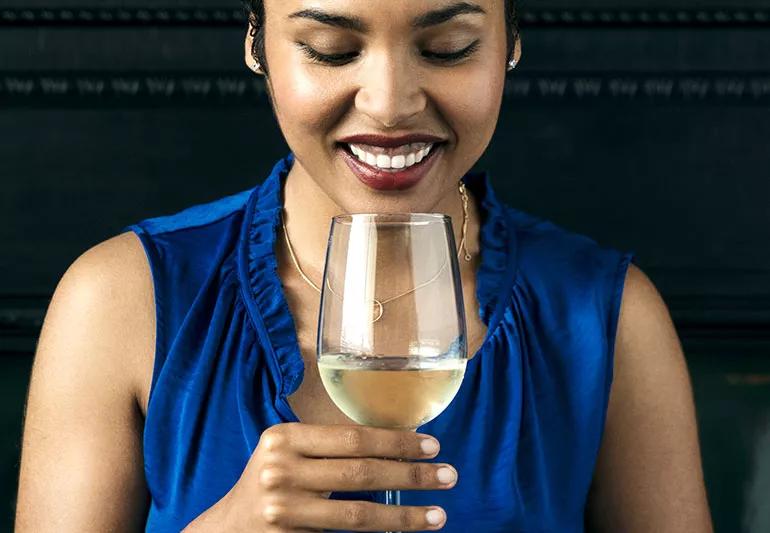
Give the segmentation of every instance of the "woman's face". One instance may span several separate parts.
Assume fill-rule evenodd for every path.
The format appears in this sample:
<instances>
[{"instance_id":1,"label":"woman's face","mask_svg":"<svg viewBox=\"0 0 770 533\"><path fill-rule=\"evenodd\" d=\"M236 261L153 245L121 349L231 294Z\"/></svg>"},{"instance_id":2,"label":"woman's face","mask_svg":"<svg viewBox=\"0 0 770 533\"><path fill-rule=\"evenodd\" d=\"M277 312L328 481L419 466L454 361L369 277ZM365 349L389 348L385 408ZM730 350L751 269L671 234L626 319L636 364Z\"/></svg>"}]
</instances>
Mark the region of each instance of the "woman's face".
<instances>
[{"instance_id":1,"label":"woman's face","mask_svg":"<svg viewBox=\"0 0 770 533\"><path fill-rule=\"evenodd\" d=\"M265 54L269 68L268 85L281 130L296 158L294 172L305 173L338 207L347 212L430 211L451 191L456 191L456 183L480 157L491 139L499 114L506 67L506 34L504 0L478 0L460 3L451 0L265 0ZM247 62L253 69L250 38L246 38Z\"/></svg>"}]
</instances>

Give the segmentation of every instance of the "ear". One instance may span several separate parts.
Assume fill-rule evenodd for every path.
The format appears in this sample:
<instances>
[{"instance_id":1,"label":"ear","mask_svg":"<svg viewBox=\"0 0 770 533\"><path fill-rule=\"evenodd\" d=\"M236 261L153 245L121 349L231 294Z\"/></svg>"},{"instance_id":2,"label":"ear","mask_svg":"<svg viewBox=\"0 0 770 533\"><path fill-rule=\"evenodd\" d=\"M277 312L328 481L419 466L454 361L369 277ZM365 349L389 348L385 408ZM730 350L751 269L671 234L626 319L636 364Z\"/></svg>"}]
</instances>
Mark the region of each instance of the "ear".
<instances>
[{"instance_id":1,"label":"ear","mask_svg":"<svg viewBox=\"0 0 770 533\"><path fill-rule=\"evenodd\" d=\"M262 74L262 72L255 68L255 60L252 54L252 50L254 38L255 28L249 23L246 34L244 44L244 60L248 68L257 74Z\"/></svg>"}]
</instances>

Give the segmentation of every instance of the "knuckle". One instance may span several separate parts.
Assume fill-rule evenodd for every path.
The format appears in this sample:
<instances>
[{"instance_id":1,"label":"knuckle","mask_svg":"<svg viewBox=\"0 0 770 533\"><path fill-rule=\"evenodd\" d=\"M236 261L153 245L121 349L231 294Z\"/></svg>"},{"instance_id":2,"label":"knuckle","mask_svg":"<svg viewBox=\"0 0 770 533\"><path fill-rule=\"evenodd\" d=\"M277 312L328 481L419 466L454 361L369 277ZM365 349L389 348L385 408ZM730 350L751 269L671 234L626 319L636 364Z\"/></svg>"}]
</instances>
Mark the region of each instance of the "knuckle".
<instances>
[{"instance_id":1,"label":"knuckle","mask_svg":"<svg viewBox=\"0 0 770 533\"><path fill-rule=\"evenodd\" d=\"M282 434L286 435L287 437L291 437L297 434L301 430L302 424L295 422L286 423L280 424Z\"/></svg>"},{"instance_id":2,"label":"knuckle","mask_svg":"<svg viewBox=\"0 0 770 533\"><path fill-rule=\"evenodd\" d=\"M266 428L262 433L263 436L277 434L281 432L281 426L280 424L276 424Z\"/></svg>"},{"instance_id":3,"label":"knuckle","mask_svg":"<svg viewBox=\"0 0 770 533\"><path fill-rule=\"evenodd\" d=\"M408 434L402 434L398 439L397 445L400 458L401 457L406 457L410 455L412 448L411 438L412 436Z\"/></svg>"},{"instance_id":4,"label":"knuckle","mask_svg":"<svg viewBox=\"0 0 770 533\"><path fill-rule=\"evenodd\" d=\"M363 430L353 427L345 430L342 436L344 444L347 450L352 453L359 453L363 451L364 443L364 439Z\"/></svg>"},{"instance_id":5,"label":"knuckle","mask_svg":"<svg viewBox=\"0 0 770 533\"><path fill-rule=\"evenodd\" d=\"M269 452L274 452L284 448L288 441L288 439L284 432L275 426L269 428L262 433L260 440L260 447Z\"/></svg>"},{"instance_id":6,"label":"knuckle","mask_svg":"<svg viewBox=\"0 0 770 533\"><path fill-rule=\"evenodd\" d=\"M271 503L266 505L265 505L262 511L262 517L266 524L279 525L285 521L287 511L286 507L277 503Z\"/></svg>"},{"instance_id":7,"label":"knuckle","mask_svg":"<svg viewBox=\"0 0 770 533\"><path fill-rule=\"evenodd\" d=\"M418 519L418 512L420 511L415 511L407 509L400 509L399 512L399 522L401 529L411 529L413 530L421 528L424 526L424 521L421 516Z\"/></svg>"},{"instance_id":8,"label":"knuckle","mask_svg":"<svg viewBox=\"0 0 770 533\"><path fill-rule=\"evenodd\" d=\"M358 485L367 487L372 485L375 479L374 469L370 461L366 460L363 460L354 462L342 472L345 479Z\"/></svg>"},{"instance_id":9,"label":"knuckle","mask_svg":"<svg viewBox=\"0 0 770 533\"><path fill-rule=\"evenodd\" d=\"M269 489L275 489L285 485L287 478L287 474L285 469L277 465L269 464L262 468L259 474L259 481L262 487Z\"/></svg>"},{"instance_id":10,"label":"knuckle","mask_svg":"<svg viewBox=\"0 0 770 533\"><path fill-rule=\"evenodd\" d=\"M417 463L410 466L409 471L409 479L412 484L416 486L423 486L426 482L428 478L424 469L425 467L421 464Z\"/></svg>"},{"instance_id":11,"label":"knuckle","mask_svg":"<svg viewBox=\"0 0 770 533\"><path fill-rule=\"evenodd\" d=\"M352 503L344 506L343 511L343 517L346 524L352 528L361 528L367 525L370 518L370 513L364 505L356 503Z\"/></svg>"}]
</instances>

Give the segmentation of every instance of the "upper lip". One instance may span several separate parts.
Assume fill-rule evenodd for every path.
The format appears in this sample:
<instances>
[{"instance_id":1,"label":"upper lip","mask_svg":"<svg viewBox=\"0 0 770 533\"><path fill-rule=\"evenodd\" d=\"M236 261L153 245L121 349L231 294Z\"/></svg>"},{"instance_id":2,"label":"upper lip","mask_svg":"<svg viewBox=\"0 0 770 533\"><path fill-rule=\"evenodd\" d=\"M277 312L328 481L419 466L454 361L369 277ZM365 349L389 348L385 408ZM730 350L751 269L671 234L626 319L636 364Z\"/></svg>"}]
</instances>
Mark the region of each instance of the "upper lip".
<instances>
[{"instance_id":1,"label":"upper lip","mask_svg":"<svg viewBox=\"0 0 770 533\"><path fill-rule=\"evenodd\" d=\"M396 136L388 136L377 134L358 134L345 137L338 141L351 144L361 144L391 148L400 146L411 143L425 142L426 143L435 143L442 142L446 139L433 135L416 133Z\"/></svg>"}]
</instances>

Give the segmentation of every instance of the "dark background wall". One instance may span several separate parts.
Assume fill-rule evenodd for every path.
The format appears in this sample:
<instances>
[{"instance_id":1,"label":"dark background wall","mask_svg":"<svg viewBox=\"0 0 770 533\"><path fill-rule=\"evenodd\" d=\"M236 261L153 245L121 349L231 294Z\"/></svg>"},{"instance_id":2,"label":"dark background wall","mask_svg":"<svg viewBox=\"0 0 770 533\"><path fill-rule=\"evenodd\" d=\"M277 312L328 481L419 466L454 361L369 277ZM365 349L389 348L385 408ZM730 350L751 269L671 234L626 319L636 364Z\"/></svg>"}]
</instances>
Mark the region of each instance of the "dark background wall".
<instances>
[{"instance_id":1,"label":"dark background wall","mask_svg":"<svg viewBox=\"0 0 770 533\"><path fill-rule=\"evenodd\" d=\"M770 531L770 277L770 0L681 0L652 3L641 0L531 0L523 5L524 62L510 78L496 138L479 166L490 170L501 196L511 204L588 235L605 244L637 252L639 263L664 293L683 341L694 384L710 503L718 531ZM49 298L65 268L86 248L116 233L129 223L252 187L287 150L271 114L260 79L249 75L242 63L243 18L236 0L99 1L91 0L0 0L0 530L11 529L23 405L36 338Z\"/></svg>"}]
</instances>

